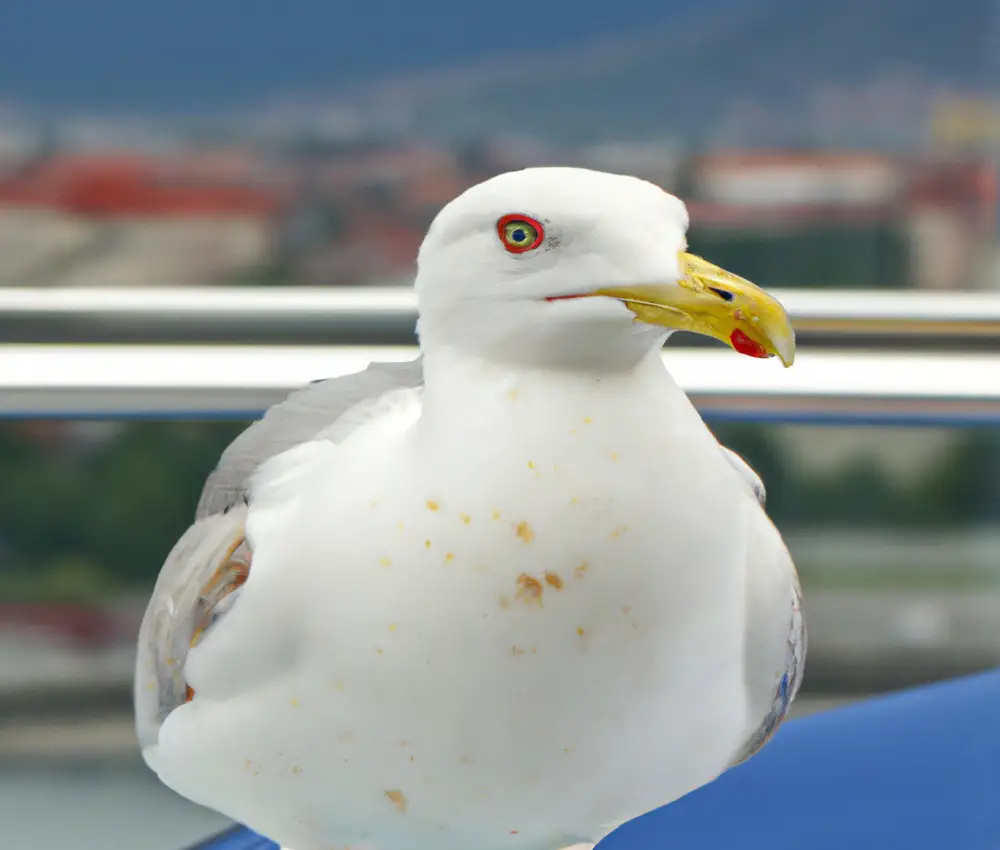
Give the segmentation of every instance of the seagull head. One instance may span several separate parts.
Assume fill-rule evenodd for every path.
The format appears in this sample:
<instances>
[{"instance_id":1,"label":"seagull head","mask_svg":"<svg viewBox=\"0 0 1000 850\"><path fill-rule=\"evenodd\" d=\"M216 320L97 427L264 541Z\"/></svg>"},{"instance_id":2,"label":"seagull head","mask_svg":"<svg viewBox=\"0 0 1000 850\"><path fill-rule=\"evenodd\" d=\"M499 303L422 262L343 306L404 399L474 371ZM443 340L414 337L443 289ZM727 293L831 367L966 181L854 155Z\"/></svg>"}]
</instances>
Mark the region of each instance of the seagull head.
<instances>
[{"instance_id":1,"label":"seagull head","mask_svg":"<svg viewBox=\"0 0 1000 850\"><path fill-rule=\"evenodd\" d=\"M661 345L671 331L686 330L719 339L741 353L762 358L776 356L788 367L794 361L795 335L782 304L758 286L687 251L688 214L683 202L654 184L637 178L576 168L545 167L502 174L468 189L439 212L419 249L417 281L420 339L425 353L438 346L450 346L491 359L580 367L628 366Z\"/></svg>"}]
</instances>

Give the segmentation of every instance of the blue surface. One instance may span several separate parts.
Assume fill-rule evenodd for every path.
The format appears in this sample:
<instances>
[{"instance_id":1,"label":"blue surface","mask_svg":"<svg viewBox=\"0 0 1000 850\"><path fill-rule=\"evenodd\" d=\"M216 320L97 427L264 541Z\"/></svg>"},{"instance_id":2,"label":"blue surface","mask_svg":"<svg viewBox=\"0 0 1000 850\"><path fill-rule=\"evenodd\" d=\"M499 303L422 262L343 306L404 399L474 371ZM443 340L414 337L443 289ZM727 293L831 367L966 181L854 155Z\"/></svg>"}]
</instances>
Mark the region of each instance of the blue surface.
<instances>
[{"instance_id":1,"label":"blue surface","mask_svg":"<svg viewBox=\"0 0 1000 850\"><path fill-rule=\"evenodd\" d=\"M243 827L236 826L194 845L184 849L186 850L280 850L279 845Z\"/></svg>"},{"instance_id":2,"label":"blue surface","mask_svg":"<svg viewBox=\"0 0 1000 850\"><path fill-rule=\"evenodd\" d=\"M622 826L600 844L601 850L872 850L997 850L1000 846L1000 671L906 691L786 723L759 755L683 799ZM277 846L246 830L235 830L199 845L198 850L277 850Z\"/></svg>"}]
</instances>

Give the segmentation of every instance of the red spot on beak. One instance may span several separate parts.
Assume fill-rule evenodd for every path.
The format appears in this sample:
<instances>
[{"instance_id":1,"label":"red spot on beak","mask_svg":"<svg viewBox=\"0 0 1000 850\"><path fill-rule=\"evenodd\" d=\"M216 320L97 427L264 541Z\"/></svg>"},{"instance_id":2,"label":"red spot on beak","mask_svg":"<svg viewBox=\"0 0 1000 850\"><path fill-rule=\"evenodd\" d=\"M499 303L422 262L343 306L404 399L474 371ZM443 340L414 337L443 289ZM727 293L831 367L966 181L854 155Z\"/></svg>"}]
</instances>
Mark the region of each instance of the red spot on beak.
<instances>
[{"instance_id":1,"label":"red spot on beak","mask_svg":"<svg viewBox=\"0 0 1000 850\"><path fill-rule=\"evenodd\" d=\"M759 358L767 358L771 356L762 345L751 339L741 330L737 329L732 332L730 339L733 348L739 353L749 356Z\"/></svg>"},{"instance_id":2,"label":"red spot on beak","mask_svg":"<svg viewBox=\"0 0 1000 850\"><path fill-rule=\"evenodd\" d=\"M545 301L550 302L565 300L569 300L588 297L588 293L582 293L580 294L574 294L558 296L550 296L545 298Z\"/></svg>"}]
</instances>

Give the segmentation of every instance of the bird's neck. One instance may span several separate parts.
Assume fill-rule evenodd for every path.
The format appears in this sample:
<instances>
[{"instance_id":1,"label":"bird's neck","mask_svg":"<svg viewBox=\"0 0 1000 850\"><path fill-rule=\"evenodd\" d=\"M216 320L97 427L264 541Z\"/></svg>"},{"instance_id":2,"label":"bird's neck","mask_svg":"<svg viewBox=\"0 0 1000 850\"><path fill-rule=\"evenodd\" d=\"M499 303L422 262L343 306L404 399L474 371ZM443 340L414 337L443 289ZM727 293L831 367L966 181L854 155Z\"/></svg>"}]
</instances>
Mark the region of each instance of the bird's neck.
<instances>
[{"instance_id":1,"label":"bird's neck","mask_svg":"<svg viewBox=\"0 0 1000 850\"><path fill-rule=\"evenodd\" d=\"M596 411L622 419L677 410L682 418L693 412L685 395L665 369L658 348L628 369L601 370L531 367L473 356L452 348L435 348L424 353L424 378L422 425L444 434L450 421L463 422L467 430L473 420L480 431L508 428L521 421L542 428L550 410L559 410L561 415L583 419L591 418Z\"/></svg>"},{"instance_id":2,"label":"bird's neck","mask_svg":"<svg viewBox=\"0 0 1000 850\"><path fill-rule=\"evenodd\" d=\"M494 368L546 373L571 379L582 374L627 375L636 371L655 349L661 349L670 331L615 314L610 317L604 314L561 321L538 311L540 305L530 302L506 302L501 309L487 311L464 303L443 305L424 300L420 304L418 331L421 348L425 356L446 361L456 353Z\"/></svg>"}]
</instances>

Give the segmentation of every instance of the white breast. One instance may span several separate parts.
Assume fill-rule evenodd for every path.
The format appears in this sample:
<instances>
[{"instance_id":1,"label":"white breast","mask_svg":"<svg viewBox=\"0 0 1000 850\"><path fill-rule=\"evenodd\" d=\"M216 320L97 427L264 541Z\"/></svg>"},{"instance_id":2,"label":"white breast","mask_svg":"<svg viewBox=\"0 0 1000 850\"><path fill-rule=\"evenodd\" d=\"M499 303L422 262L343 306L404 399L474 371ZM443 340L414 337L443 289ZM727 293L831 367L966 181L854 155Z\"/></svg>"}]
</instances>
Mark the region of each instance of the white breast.
<instances>
[{"instance_id":1,"label":"white breast","mask_svg":"<svg viewBox=\"0 0 1000 850\"><path fill-rule=\"evenodd\" d=\"M568 392L558 405L525 384L495 391L452 428L399 427L391 440L373 430L311 460L293 499L271 510L255 543L254 571L226 625L247 649L274 632L267 645L286 654L286 672L264 686L221 703L196 702L175 712L163 728L172 753L162 771L197 800L197 784L212 781L212 806L272 834L301 836L301 843L366 843L412 850L439 844L443 835L467 837L470 846L556 846L601 835L604 828L674 799L719 774L741 743L747 713L743 675L745 523L758 506L736 479L697 417L673 409L673 393ZM206 639L200 663L205 670L225 662ZM195 759L206 765L196 780L176 767Z\"/></svg>"}]
</instances>

